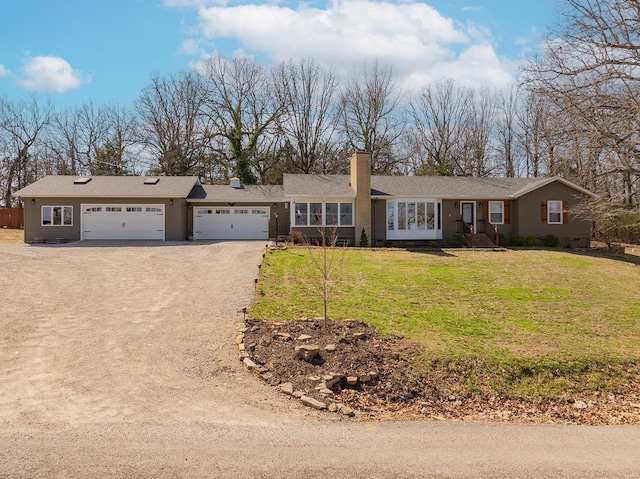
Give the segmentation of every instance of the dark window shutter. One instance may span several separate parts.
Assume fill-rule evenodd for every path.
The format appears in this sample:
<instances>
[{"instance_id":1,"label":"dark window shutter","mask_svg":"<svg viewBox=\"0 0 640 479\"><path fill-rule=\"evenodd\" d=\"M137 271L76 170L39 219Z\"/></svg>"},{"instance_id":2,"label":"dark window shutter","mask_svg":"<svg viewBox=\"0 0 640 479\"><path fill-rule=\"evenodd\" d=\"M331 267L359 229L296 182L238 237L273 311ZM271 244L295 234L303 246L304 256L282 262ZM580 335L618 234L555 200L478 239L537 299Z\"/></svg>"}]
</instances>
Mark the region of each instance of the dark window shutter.
<instances>
[{"instance_id":1,"label":"dark window shutter","mask_svg":"<svg viewBox=\"0 0 640 479\"><path fill-rule=\"evenodd\" d=\"M510 224L510 201L505 201L504 204L504 223L506 224Z\"/></svg>"},{"instance_id":2,"label":"dark window shutter","mask_svg":"<svg viewBox=\"0 0 640 479\"><path fill-rule=\"evenodd\" d=\"M485 222L488 222L488 215L489 207L489 203L488 201L484 201L482 204L482 217Z\"/></svg>"},{"instance_id":3,"label":"dark window shutter","mask_svg":"<svg viewBox=\"0 0 640 479\"><path fill-rule=\"evenodd\" d=\"M547 201L542 201L541 206L541 218L542 224L547 224Z\"/></svg>"},{"instance_id":4,"label":"dark window shutter","mask_svg":"<svg viewBox=\"0 0 640 479\"><path fill-rule=\"evenodd\" d=\"M569 220L568 206L568 202L567 201L563 201L562 206L562 223L564 224L568 224Z\"/></svg>"}]
</instances>

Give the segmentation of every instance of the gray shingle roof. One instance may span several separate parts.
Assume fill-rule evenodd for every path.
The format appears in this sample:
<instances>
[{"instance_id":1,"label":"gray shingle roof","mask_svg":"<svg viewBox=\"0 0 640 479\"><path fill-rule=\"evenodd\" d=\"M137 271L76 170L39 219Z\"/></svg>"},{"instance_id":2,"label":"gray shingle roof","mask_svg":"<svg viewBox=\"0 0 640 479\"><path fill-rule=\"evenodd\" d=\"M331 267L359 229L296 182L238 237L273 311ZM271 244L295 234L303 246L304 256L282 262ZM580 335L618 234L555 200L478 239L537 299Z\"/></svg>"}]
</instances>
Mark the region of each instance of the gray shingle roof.
<instances>
[{"instance_id":1,"label":"gray shingle roof","mask_svg":"<svg viewBox=\"0 0 640 479\"><path fill-rule=\"evenodd\" d=\"M244 185L240 188L233 188L227 185L198 185L192 191L188 198L190 202L194 203L216 201L250 202L254 201L259 202L285 202L283 186L279 185Z\"/></svg>"},{"instance_id":2,"label":"gray shingle roof","mask_svg":"<svg viewBox=\"0 0 640 479\"><path fill-rule=\"evenodd\" d=\"M355 193L353 189L350 185L350 175L331 175L299 174L284 174L283 182L284 184L284 193L289 197L313 196L342 197L355 197Z\"/></svg>"},{"instance_id":3,"label":"gray shingle roof","mask_svg":"<svg viewBox=\"0 0 640 479\"><path fill-rule=\"evenodd\" d=\"M372 196L382 197L386 196L397 197L429 197L445 199L502 199L515 196L518 191L531 187L535 188L535 183L540 183L543 179L515 178L488 178L466 177L420 176L405 177L401 176L372 176L371 180L372 190Z\"/></svg>"},{"instance_id":4,"label":"gray shingle roof","mask_svg":"<svg viewBox=\"0 0 640 479\"><path fill-rule=\"evenodd\" d=\"M93 176L86 184L73 184L80 177L68 175L49 175L14 193L13 196L30 197L68 197L133 198L186 198L192 189L198 182L198 177L180 176L159 176L156 184L144 184L152 177L128 176Z\"/></svg>"},{"instance_id":5,"label":"gray shingle roof","mask_svg":"<svg viewBox=\"0 0 640 479\"><path fill-rule=\"evenodd\" d=\"M536 185L549 180L547 179L451 177L430 176L371 176L371 195L375 197L430 197L446 199L502 199L514 196L520 191L535 189ZM354 192L350 184L350 175L318 175L284 174L284 192L287 197L321 196L354 197Z\"/></svg>"}]
</instances>

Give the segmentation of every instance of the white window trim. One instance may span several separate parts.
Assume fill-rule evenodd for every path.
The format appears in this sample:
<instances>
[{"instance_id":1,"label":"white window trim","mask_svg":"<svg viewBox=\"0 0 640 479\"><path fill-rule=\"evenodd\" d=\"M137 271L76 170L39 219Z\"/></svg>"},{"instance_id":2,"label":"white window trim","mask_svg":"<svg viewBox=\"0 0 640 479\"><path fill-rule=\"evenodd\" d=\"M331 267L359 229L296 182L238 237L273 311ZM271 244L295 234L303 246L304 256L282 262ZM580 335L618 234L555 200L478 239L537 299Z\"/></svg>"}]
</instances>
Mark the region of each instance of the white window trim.
<instances>
[{"instance_id":1,"label":"white window trim","mask_svg":"<svg viewBox=\"0 0 640 479\"><path fill-rule=\"evenodd\" d=\"M563 200L547 200L547 224L559 225L563 224ZM559 221L551 221L551 215L552 213L551 208L551 204L559 204Z\"/></svg>"},{"instance_id":2,"label":"white window trim","mask_svg":"<svg viewBox=\"0 0 640 479\"><path fill-rule=\"evenodd\" d=\"M499 225L500 225L504 224L505 214L505 212L504 201L488 201L488 219L490 224ZM492 204L500 204L501 206L501 221L497 222L495 222L491 221L491 208Z\"/></svg>"},{"instance_id":3,"label":"white window trim","mask_svg":"<svg viewBox=\"0 0 640 479\"><path fill-rule=\"evenodd\" d=\"M394 198L386 201L385 210L385 232L387 240L425 240L442 239L442 204L441 200L433 198ZM425 216L425 229L398 229L399 210L398 205L400 203L434 203L434 228L430 229L426 226L427 222ZM389 229L389 204L393 203L394 207L393 229ZM416 216L418 208L416 205ZM425 215L426 213L426 205L425 207Z\"/></svg>"},{"instance_id":4,"label":"white window trim","mask_svg":"<svg viewBox=\"0 0 640 479\"><path fill-rule=\"evenodd\" d=\"M291 227L298 228L308 228L329 227L334 228L351 227L355 227L354 215L355 217L355 202L351 201L344 201L339 199L331 200L304 199L306 200L293 200L292 203L290 223L291 221ZM340 222L342 218L341 211L341 204L351 204L351 224L346 224L332 225L326 224L326 203L334 203L338 204L338 222ZM310 224L311 207L309 206L314 203L318 203L322 205L322 219L321 224ZM307 207L306 212L306 224L296 224L297 214L296 204L299 204L306 203Z\"/></svg>"},{"instance_id":5,"label":"white window trim","mask_svg":"<svg viewBox=\"0 0 640 479\"><path fill-rule=\"evenodd\" d=\"M73 206L69 205L42 205L41 208L41 226L46 227L50 227L54 226L59 227L66 227L73 226ZM53 224L53 208L61 208L62 210L61 220L61 224ZM51 209L51 224L44 224L44 211L45 207ZM71 224L64 224L64 212L65 208L71 208Z\"/></svg>"}]
</instances>

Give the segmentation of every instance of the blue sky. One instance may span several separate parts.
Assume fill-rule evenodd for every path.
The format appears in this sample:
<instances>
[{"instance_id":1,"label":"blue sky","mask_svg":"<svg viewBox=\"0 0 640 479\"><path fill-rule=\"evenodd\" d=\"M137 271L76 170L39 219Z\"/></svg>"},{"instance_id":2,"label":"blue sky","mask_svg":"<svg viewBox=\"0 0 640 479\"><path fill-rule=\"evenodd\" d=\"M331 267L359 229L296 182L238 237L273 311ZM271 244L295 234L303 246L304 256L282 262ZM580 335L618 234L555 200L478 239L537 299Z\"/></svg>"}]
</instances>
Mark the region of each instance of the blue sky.
<instances>
[{"instance_id":1,"label":"blue sky","mask_svg":"<svg viewBox=\"0 0 640 479\"><path fill-rule=\"evenodd\" d=\"M301 57L312 57L343 75L374 60L393 67L404 87L413 88L448 76L471 86L485 85L500 86L517 76L517 68L524 55L536 49L541 33L555 22L554 0L406 0L384 1L356 0L311 1L157 0L18 0L4 2L0 10L0 95L17 100L34 91L49 97L58 105L76 105L90 99L98 103L111 101L131 103L149 82L150 76L193 68L212 54L253 56L265 64Z\"/></svg>"}]
</instances>

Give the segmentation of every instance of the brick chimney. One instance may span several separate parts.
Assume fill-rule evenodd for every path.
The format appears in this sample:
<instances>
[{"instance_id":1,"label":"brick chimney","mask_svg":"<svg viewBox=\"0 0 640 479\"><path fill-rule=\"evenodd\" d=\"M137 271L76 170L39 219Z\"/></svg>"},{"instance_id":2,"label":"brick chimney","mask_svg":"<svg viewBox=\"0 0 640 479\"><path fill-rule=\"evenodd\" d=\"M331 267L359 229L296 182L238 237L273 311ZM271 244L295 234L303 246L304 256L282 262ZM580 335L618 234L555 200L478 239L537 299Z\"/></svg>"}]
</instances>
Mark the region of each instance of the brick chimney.
<instances>
[{"instance_id":1,"label":"brick chimney","mask_svg":"<svg viewBox=\"0 0 640 479\"><path fill-rule=\"evenodd\" d=\"M355 243L358 244L363 227L367 235L368 240L371 241L371 225L372 221L371 216L371 153L361 150L357 150L352 156L350 160L350 173L351 185L354 190L356 195L354 212L355 218Z\"/></svg>"}]
</instances>

